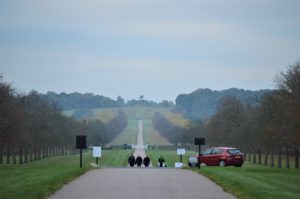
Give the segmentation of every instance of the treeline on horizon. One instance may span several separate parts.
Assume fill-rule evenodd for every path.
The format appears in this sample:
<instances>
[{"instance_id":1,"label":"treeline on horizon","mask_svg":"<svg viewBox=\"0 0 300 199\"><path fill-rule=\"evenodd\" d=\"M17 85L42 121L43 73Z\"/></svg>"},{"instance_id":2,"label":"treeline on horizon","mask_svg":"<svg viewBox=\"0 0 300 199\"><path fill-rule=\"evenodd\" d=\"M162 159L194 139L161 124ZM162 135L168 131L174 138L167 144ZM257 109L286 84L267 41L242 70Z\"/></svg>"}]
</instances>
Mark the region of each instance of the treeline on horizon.
<instances>
[{"instance_id":1,"label":"treeline on horizon","mask_svg":"<svg viewBox=\"0 0 300 199\"><path fill-rule=\"evenodd\" d=\"M75 136L81 134L87 135L87 143L94 145L104 145L109 142L120 133L127 125L127 115L121 110L119 110L117 116L105 124L99 120L89 121L76 121L72 118L64 116L55 104L42 97L37 92L33 91L26 95L19 95L9 84L2 82L2 78L0 75L0 164L6 163L8 164L25 163L47 157L57 155L72 154L76 152L75 147Z\"/></svg>"},{"instance_id":2,"label":"treeline on horizon","mask_svg":"<svg viewBox=\"0 0 300 199\"><path fill-rule=\"evenodd\" d=\"M259 104L263 95L269 92L273 92L270 90L265 90L253 91L234 88L218 91L210 90L212 89L199 89L189 94L179 94L176 100L176 105L172 102L165 100L158 103L141 98L137 100L133 99L126 102L122 97L118 96L116 101L106 97L89 93L82 94L80 93L72 93L68 94L64 93L57 94L49 91L47 94L40 94L40 96L56 104L61 110L75 110L72 116L76 119L80 119L92 117L93 113L92 109L97 108L118 108L134 106L164 107L169 109L174 112L179 112L184 115L188 119L194 121L201 119L204 120L209 118L217 111L218 103L224 96L234 96L242 102L246 104L253 105Z\"/></svg>"},{"instance_id":3,"label":"treeline on horizon","mask_svg":"<svg viewBox=\"0 0 300 199\"><path fill-rule=\"evenodd\" d=\"M133 99L126 102L125 101L121 96L118 96L116 100L111 99L107 97L99 95L95 95L92 93L84 93L84 94L76 92L70 93L68 94L63 92L63 93L58 94L54 92L50 91L49 91L45 94L41 94L40 93L41 97L45 98L50 101L56 103L60 109L64 110L83 109L85 110L97 108L119 108L127 106L133 106L137 105L146 106L160 106L169 107L174 106L174 103L169 101L165 100L159 103L141 98L137 100Z\"/></svg>"},{"instance_id":4,"label":"treeline on horizon","mask_svg":"<svg viewBox=\"0 0 300 199\"><path fill-rule=\"evenodd\" d=\"M276 154L278 158L277 165L280 169L282 166L282 159L285 158L286 167L290 169L290 156L294 156L294 167L299 168L300 129L300 62L288 67L287 70L280 73L275 80L276 86L275 90L267 92L261 96L261 100L254 104L246 103L237 97L232 95L224 96L219 100L217 110L209 119L191 122L187 127L180 129L173 125L165 118L161 114L157 113L153 119L153 126L165 137L175 144L192 145L195 137L205 137L207 141L207 146L225 146L236 147L240 149L246 154L253 154L247 158L255 163L275 166L274 155ZM183 100L184 96L180 96L178 101Z\"/></svg>"}]
</instances>

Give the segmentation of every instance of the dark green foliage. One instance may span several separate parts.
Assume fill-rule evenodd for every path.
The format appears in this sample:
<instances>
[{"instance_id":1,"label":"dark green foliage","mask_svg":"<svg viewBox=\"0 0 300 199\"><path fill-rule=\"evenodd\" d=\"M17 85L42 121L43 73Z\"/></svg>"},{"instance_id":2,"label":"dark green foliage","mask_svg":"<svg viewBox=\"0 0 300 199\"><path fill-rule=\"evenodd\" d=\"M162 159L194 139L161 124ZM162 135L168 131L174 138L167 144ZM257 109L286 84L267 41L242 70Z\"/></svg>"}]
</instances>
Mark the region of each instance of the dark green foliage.
<instances>
[{"instance_id":1,"label":"dark green foliage","mask_svg":"<svg viewBox=\"0 0 300 199\"><path fill-rule=\"evenodd\" d=\"M185 129L182 127L173 125L173 124L160 113L158 113L158 112L154 114L152 122L153 126L163 137L167 138L170 142L175 144L182 143L182 139L184 135Z\"/></svg>"},{"instance_id":2,"label":"dark green foliage","mask_svg":"<svg viewBox=\"0 0 300 199\"><path fill-rule=\"evenodd\" d=\"M119 106L118 102L111 99L107 97L96 95L89 93L81 94L76 92L68 94L64 93L57 94L53 92L47 92L46 96L41 94L41 96L58 105L58 107L62 109L63 110L76 109L81 108L79 109L92 108L102 108L115 107L119 107Z\"/></svg>"},{"instance_id":3,"label":"dark green foliage","mask_svg":"<svg viewBox=\"0 0 300 199\"><path fill-rule=\"evenodd\" d=\"M111 119L108 123L103 123L102 121L98 120L89 120L91 121L83 120L81 122L81 134L83 134L87 135L87 144L90 146L103 146L108 143L113 139L119 134L120 134L127 125L127 115L121 110L119 110L117 115L116 117Z\"/></svg>"},{"instance_id":4,"label":"dark green foliage","mask_svg":"<svg viewBox=\"0 0 300 199\"><path fill-rule=\"evenodd\" d=\"M146 106L157 106L157 103L152 101L145 100L142 98L139 100L133 100L135 99L130 100L125 104L128 106L133 106L137 105Z\"/></svg>"},{"instance_id":5,"label":"dark green foliage","mask_svg":"<svg viewBox=\"0 0 300 199\"><path fill-rule=\"evenodd\" d=\"M188 118L193 120L202 119L207 119L211 117L216 112L221 99L225 97L230 97L228 96L234 97L241 101L242 103L247 104L254 106L260 103L261 97L266 93L270 91L268 90L252 91L234 88L221 91L216 91L208 89L199 89L189 94L180 94L176 99L176 105L184 109L185 114Z\"/></svg>"},{"instance_id":6,"label":"dark green foliage","mask_svg":"<svg viewBox=\"0 0 300 199\"><path fill-rule=\"evenodd\" d=\"M127 125L127 115L121 110L119 110L118 113L117 117L114 118L108 122L105 126L105 131L108 132L103 135L105 136L103 139L105 144L110 142L113 139L119 134L120 134Z\"/></svg>"}]
</instances>

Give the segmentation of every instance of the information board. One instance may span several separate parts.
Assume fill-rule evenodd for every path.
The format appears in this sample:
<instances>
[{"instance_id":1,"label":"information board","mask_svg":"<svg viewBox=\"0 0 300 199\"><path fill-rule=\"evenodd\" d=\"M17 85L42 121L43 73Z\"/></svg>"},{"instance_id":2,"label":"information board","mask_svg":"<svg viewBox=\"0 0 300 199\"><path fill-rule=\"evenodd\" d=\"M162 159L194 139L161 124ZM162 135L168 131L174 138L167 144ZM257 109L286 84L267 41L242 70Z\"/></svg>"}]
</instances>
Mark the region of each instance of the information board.
<instances>
[{"instance_id":1,"label":"information board","mask_svg":"<svg viewBox=\"0 0 300 199\"><path fill-rule=\"evenodd\" d=\"M93 147L93 157L101 157L101 147Z\"/></svg>"},{"instance_id":2,"label":"information board","mask_svg":"<svg viewBox=\"0 0 300 199\"><path fill-rule=\"evenodd\" d=\"M177 155L185 155L185 149L177 149Z\"/></svg>"}]
</instances>

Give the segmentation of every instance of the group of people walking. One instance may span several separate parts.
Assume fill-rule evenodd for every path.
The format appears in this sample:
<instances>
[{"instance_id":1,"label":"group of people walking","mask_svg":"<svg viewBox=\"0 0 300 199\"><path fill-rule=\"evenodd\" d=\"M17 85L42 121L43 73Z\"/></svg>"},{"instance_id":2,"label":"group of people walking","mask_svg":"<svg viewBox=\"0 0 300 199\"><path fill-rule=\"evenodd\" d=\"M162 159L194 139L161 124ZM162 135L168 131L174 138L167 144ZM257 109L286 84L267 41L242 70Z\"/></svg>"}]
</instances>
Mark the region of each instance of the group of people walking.
<instances>
[{"instance_id":1,"label":"group of people walking","mask_svg":"<svg viewBox=\"0 0 300 199\"><path fill-rule=\"evenodd\" d=\"M145 167L149 167L150 161L150 159L147 155L143 160L141 156L137 156L136 159L133 154L131 154L128 159L128 163L130 167L135 167L133 166L137 165L137 167L141 167L142 165L143 163ZM158 160L158 166L161 167L166 167L165 161L163 157L161 155L160 158Z\"/></svg>"},{"instance_id":2,"label":"group of people walking","mask_svg":"<svg viewBox=\"0 0 300 199\"><path fill-rule=\"evenodd\" d=\"M150 159L147 155L143 160L141 156L137 156L136 159L132 153L131 155L128 159L128 163L130 166L131 167L135 167L133 166L137 165L137 167L141 167L142 165L143 163L145 167L149 167L150 161Z\"/></svg>"}]
</instances>

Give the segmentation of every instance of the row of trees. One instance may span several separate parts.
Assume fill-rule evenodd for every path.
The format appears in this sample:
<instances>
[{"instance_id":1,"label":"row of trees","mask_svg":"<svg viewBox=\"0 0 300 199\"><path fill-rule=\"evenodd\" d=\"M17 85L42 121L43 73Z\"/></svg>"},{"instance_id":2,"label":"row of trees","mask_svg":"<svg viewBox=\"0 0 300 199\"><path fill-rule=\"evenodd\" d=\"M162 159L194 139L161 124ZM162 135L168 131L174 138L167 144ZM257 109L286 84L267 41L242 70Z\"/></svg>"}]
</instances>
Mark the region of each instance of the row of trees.
<instances>
[{"instance_id":1,"label":"row of trees","mask_svg":"<svg viewBox=\"0 0 300 199\"><path fill-rule=\"evenodd\" d=\"M163 135L174 143L193 144L193 137L205 137L207 141L207 146L229 146L241 148L244 152L253 156L248 155L248 159L252 160L254 163L275 165L274 154L278 155L277 167L281 168L282 164L283 154L285 157L286 167L290 168L290 157L294 156L294 167L299 168L300 129L300 62L288 67L286 71L280 73L276 79L276 89L268 92L263 96L259 104L253 105L244 102L233 96L226 96L221 99L218 106L217 111L212 117L204 122L200 121L192 123L180 132L172 132L174 128L169 121L161 116L153 119L154 127L160 132L169 135Z\"/></svg>"},{"instance_id":2,"label":"row of trees","mask_svg":"<svg viewBox=\"0 0 300 199\"><path fill-rule=\"evenodd\" d=\"M121 96L118 96L116 100L110 99L110 98L98 95L95 95L91 93L86 93L82 94L77 92L66 94L68 93L62 93L58 94L54 92L48 91L47 94L40 94L41 96L42 97L50 101L50 102L54 102L59 108L63 110L67 110L78 109L87 110L95 108L110 108L115 107L134 106L138 105L143 106L154 106L173 107L175 103L165 100L159 103L157 103L153 101L145 100L142 95L138 100L133 99L126 102L125 101Z\"/></svg>"},{"instance_id":3,"label":"row of trees","mask_svg":"<svg viewBox=\"0 0 300 199\"><path fill-rule=\"evenodd\" d=\"M153 127L164 137L166 138L172 143L176 144L181 141L183 136L184 128L174 125L166 118L160 113L158 112L156 112L153 117L152 122Z\"/></svg>"},{"instance_id":4,"label":"row of trees","mask_svg":"<svg viewBox=\"0 0 300 199\"><path fill-rule=\"evenodd\" d=\"M260 103L262 96L271 90L265 90L253 91L234 88L218 91L212 90L207 88L205 89L200 89L196 90L191 93L187 94L181 94L177 96L176 101L177 108L189 119L195 121L198 119L206 120L210 118L212 115L216 113L219 101L223 98L227 96L233 96L241 101L250 105L256 105Z\"/></svg>"},{"instance_id":5,"label":"row of trees","mask_svg":"<svg viewBox=\"0 0 300 199\"><path fill-rule=\"evenodd\" d=\"M51 103L46 99L40 96L37 92L33 91L26 95L18 95L15 91L9 84L2 82L0 77L0 164L6 162L6 164L19 162L20 164L54 155L61 155L74 150L75 142L75 135L80 134L86 134L88 137L88 144L105 144L124 129L127 124L127 119L125 114L120 110L118 115L105 125L100 121L79 122L67 117L62 114L55 104Z\"/></svg>"},{"instance_id":6,"label":"row of trees","mask_svg":"<svg viewBox=\"0 0 300 199\"><path fill-rule=\"evenodd\" d=\"M233 97L227 97L222 100L218 109L217 113L213 115L206 125L205 134L210 145L226 145L239 147L245 152L253 155L252 160L254 163L274 165L274 154L278 154L278 167L282 168L282 155L285 154L286 163L286 167L290 168L290 155L294 156L295 168L299 168L300 127L300 63L291 66L285 71L280 73L276 80L276 90L266 94L259 105L251 106L242 103L237 99ZM262 160L262 154L264 154L264 160Z\"/></svg>"},{"instance_id":7,"label":"row of trees","mask_svg":"<svg viewBox=\"0 0 300 199\"><path fill-rule=\"evenodd\" d=\"M127 125L127 115L121 110L119 110L117 116L109 121L108 123L104 123L99 120L92 120L85 124L85 129L87 136L87 143L91 145L102 146L112 141L117 135L123 131L123 130Z\"/></svg>"}]
</instances>

